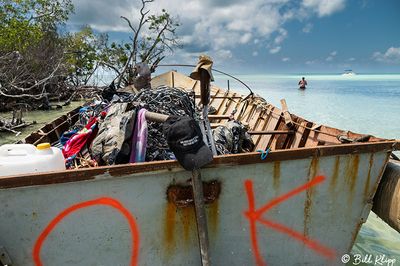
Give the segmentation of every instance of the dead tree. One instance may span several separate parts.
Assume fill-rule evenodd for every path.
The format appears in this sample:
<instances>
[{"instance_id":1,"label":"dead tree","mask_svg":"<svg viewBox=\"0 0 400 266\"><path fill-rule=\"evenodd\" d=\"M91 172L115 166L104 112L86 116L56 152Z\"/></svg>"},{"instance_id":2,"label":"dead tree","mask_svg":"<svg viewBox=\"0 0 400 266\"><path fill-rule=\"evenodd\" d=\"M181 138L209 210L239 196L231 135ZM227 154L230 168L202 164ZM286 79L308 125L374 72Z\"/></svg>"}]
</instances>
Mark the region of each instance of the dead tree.
<instances>
[{"instance_id":1,"label":"dead tree","mask_svg":"<svg viewBox=\"0 0 400 266\"><path fill-rule=\"evenodd\" d=\"M62 94L67 85L65 79L67 71L63 62L63 49L51 42L53 40L44 40L37 46L29 49L22 54L17 51L11 52L0 52L0 111L5 111L10 110L15 103L25 103L38 106L47 102L49 97Z\"/></svg>"},{"instance_id":2,"label":"dead tree","mask_svg":"<svg viewBox=\"0 0 400 266\"><path fill-rule=\"evenodd\" d=\"M127 55L127 59L122 68L123 69L117 71L117 76L114 80L117 86L120 87L122 81L127 86L128 80L125 74L131 72L131 75L136 76L138 72L132 67L141 62L148 64L153 72L158 63L165 58L167 52L173 52L174 48L179 47L179 40L176 34L176 30L179 26L177 19L173 17L163 9L160 15L149 15L150 11L146 7L147 4L154 2L154 0L141 0L140 17L137 24L133 24L129 18L122 16L120 17L125 20L132 32L130 49Z\"/></svg>"}]
</instances>

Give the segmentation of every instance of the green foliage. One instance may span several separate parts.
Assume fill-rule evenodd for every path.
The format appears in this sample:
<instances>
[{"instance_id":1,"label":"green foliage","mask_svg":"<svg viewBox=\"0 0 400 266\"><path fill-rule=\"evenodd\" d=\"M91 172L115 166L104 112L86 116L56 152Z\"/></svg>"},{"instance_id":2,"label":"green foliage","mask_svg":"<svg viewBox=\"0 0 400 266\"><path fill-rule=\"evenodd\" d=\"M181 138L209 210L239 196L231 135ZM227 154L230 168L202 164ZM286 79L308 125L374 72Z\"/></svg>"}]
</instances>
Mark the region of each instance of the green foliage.
<instances>
[{"instance_id":1,"label":"green foliage","mask_svg":"<svg viewBox=\"0 0 400 266\"><path fill-rule=\"evenodd\" d=\"M149 11L146 11L146 4L154 1L152 0L142 0L142 7L140 10L140 16L137 23L132 23L127 17L122 17L128 24L132 31L132 35L130 38L131 42L111 43L109 46L105 45L101 52L101 64L109 69L113 70L117 73L116 82L116 86L124 86L129 84L130 77L135 75L134 67L136 63L145 62L154 70L155 66L165 57L167 52L173 52L174 48L179 47L179 39L176 34L176 30L180 25L175 18L170 15L166 10L162 9L161 13L156 15L149 15Z\"/></svg>"},{"instance_id":2,"label":"green foliage","mask_svg":"<svg viewBox=\"0 0 400 266\"><path fill-rule=\"evenodd\" d=\"M0 7L0 51L3 52L17 51L22 52L32 45L37 45L43 37L45 31L55 31L58 25L66 22L70 13L73 12L73 6L70 0L2 0Z\"/></svg>"},{"instance_id":3,"label":"green foliage","mask_svg":"<svg viewBox=\"0 0 400 266\"><path fill-rule=\"evenodd\" d=\"M90 78L99 66L113 70L117 74L118 86L122 80L127 81L126 75L136 63L141 62L155 65L163 59L168 51L172 52L178 44L178 38L176 34L176 29L180 24L164 9L158 15L149 15L149 11L146 11L146 4L155 0L141 0L142 4L138 21L135 29L127 18L123 17L128 23L133 32L129 42L109 43L107 35L96 35L88 25L84 27L78 32L61 35L59 28L67 21L69 16L74 10L71 0L0 0L0 57L5 54L9 60L4 66L0 65L1 69L8 69L15 57L24 65L26 74L32 73L32 80L45 80L44 84L49 83L45 75L54 75L54 81L66 79L76 85L86 84ZM15 75L19 75L18 65L14 64L15 71L11 69L5 78L0 80L6 86L6 81L15 82ZM25 82L26 77L20 74L17 86L21 89L25 86L32 87L31 81ZM15 88L16 84L11 84L11 92ZM48 85L42 85L46 89Z\"/></svg>"},{"instance_id":4,"label":"green foliage","mask_svg":"<svg viewBox=\"0 0 400 266\"><path fill-rule=\"evenodd\" d=\"M69 75L72 82L76 85L82 84L86 84L93 73L97 69L99 60L101 56L99 52L104 43L107 37L103 36L96 36L93 31L89 26L85 26L79 32L72 34L67 35L65 39L66 43L65 57L68 68Z\"/></svg>"},{"instance_id":5,"label":"green foliage","mask_svg":"<svg viewBox=\"0 0 400 266\"><path fill-rule=\"evenodd\" d=\"M129 54L132 48L132 45L128 43L123 43L125 42L119 43L113 42L108 46L109 45L104 45L100 53L100 58L99 58L102 64L106 67L111 68L115 70L119 70L123 68L123 66L127 63L129 56Z\"/></svg>"}]
</instances>

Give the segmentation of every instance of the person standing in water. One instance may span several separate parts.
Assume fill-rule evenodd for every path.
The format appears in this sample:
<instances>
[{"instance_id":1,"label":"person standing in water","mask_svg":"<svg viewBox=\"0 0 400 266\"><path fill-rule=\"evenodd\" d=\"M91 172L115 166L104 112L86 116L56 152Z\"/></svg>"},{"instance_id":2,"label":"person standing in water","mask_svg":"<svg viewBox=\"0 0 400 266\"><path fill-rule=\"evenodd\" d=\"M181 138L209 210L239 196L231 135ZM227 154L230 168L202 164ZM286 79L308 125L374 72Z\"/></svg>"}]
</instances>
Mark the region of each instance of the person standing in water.
<instances>
[{"instance_id":1,"label":"person standing in water","mask_svg":"<svg viewBox=\"0 0 400 266\"><path fill-rule=\"evenodd\" d=\"M306 89L307 81L306 82L305 77L302 77L302 78L298 83L300 89Z\"/></svg>"}]
</instances>

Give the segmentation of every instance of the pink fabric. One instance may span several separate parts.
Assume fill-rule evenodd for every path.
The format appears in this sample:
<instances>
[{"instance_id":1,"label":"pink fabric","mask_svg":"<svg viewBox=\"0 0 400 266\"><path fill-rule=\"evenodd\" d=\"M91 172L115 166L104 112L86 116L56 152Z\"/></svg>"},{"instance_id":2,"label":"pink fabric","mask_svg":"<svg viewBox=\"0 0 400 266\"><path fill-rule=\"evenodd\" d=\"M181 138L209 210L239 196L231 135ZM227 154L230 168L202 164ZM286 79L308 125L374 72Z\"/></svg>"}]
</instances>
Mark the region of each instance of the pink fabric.
<instances>
[{"instance_id":1,"label":"pink fabric","mask_svg":"<svg viewBox=\"0 0 400 266\"><path fill-rule=\"evenodd\" d=\"M133 135L132 136L132 142L130 160L131 163L136 162L144 162L145 160L146 153L147 139L148 131L147 122L145 117L146 109L142 108L143 109L140 109L137 116L136 123Z\"/></svg>"},{"instance_id":2,"label":"pink fabric","mask_svg":"<svg viewBox=\"0 0 400 266\"><path fill-rule=\"evenodd\" d=\"M91 124L91 127L87 128L87 126L83 129L74 135L67 141L62 150L63 155L66 159L79 153L84 146L86 144L90 145L90 144L94 138L98 131L97 123L97 120L93 120L90 124Z\"/></svg>"}]
</instances>

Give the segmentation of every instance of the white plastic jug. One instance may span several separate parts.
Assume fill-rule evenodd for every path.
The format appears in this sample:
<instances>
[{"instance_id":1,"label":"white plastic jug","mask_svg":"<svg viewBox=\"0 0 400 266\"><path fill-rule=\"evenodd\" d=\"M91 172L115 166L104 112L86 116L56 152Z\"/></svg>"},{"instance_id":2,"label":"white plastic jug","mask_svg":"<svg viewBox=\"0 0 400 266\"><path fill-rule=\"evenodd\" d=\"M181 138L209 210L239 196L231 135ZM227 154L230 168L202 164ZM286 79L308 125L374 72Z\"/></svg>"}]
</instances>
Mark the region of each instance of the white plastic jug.
<instances>
[{"instance_id":1,"label":"white plastic jug","mask_svg":"<svg viewBox=\"0 0 400 266\"><path fill-rule=\"evenodd\" d=\"M19 175L24 174L39 173L55 171L61 171L66 169L65 166L64 158L60 149L53 147L51 147L49 143L42 143L36 147L31 144L8 144L0 146L0 176Z\"/></svg>"}]
</instances>

